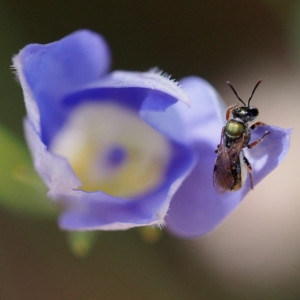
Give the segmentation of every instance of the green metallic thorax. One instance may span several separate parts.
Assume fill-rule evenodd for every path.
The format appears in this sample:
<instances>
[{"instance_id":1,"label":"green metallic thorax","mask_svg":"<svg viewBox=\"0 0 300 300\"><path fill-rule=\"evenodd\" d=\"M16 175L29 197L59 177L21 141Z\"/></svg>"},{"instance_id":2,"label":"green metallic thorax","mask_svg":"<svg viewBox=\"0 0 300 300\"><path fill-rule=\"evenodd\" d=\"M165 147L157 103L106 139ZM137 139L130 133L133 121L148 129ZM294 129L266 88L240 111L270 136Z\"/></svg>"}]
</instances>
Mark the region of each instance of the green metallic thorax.
<instances>
[{"instance_id":1,"label":"green metallic thorax","mask_svg":"<svg viewBox=\"0 0 300 300\"><path fill-rule=\"evenodd\" d=\"M228 121L225 127L225 131L226 139L228 142L232 142L240 138L245 132L247 127L246 126L243 122L232 119Z\"/></svg>"}]
</instances>

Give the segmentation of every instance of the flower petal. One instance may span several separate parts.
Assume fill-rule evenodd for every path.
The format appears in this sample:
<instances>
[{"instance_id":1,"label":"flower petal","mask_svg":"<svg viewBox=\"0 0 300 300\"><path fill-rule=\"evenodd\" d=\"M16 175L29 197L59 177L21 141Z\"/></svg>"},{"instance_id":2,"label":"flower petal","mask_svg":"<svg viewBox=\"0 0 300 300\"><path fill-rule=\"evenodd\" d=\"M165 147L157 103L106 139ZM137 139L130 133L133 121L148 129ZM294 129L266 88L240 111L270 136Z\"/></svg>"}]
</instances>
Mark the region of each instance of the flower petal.
<instances>
[{"instance_id":1,"label":"flower petal","mask_svg":"<svg viewBox=\"0 0 300 300\"><path fill-rule=\"evenodd\" d=\"M146 197L142 199L133 201L124 201L124 199L116 198L101 192L90 193L86 193L82 191L75 191L69 195L61 195L61 200L63 197L66 208L61 215L59 222L61 228L65 230L122 230L138 226L151 225L156 225L160 226L164 224L164 218L166 211L165 207L167 207L172 196L172 192L167 193L167 188L160 192L162 193L157 193L151 197Z\"/></svg>"},{"instance_id":2,"label":"flower petal","mask_svg":"<svg viewBox=\"0 0 300 300\"><path fill-rule=\"evenodd\" d=\"M45 45L31 44L22 49L18 55L14 57L13 61L22 86L24 90L26 106L29 117L38 132L42 128L43 136L47 136L47 132L50 128L44 124L51 123L51 127L58 127L62 124L60 116L65 112L57 104L63 96L78 87L100 78L107 72L110 65L110 55L108 47L103 38L99 35L87 30L80 30L56 42Z\"/></svg>"},{"instance_id":3,"label":"flower petal","mask_svg":"<svg viewBox=\"0 0 300 300\"><path fill-rule=\"evenodd\" d=\"M211 231L216 227L235 209L250 190L249 176L241 189L236 192L228 192L223 195L217 194L214 190L212 179L214 163L216 157L212 146L205 143L201 143L198 148L199 152L199 160L195 168L179 189L172 200L166 220L167 226L170 231L177 235L187 237L194 237L205 234ZM254 185L258 184L263 178L276 168L285 156L289 148L291 129L286 130L273 126L258 127L253 133L253 140L257 140L267 129L271 132L258 147L250 149L246 155L253 167L253 177Z\"/></svg>"},{"instance_id":4,"label":"flower petal","mask_svg":"<svg viewBox=\"0 0 300 300\"><path fill-rule=\"evenodd\" d=\"M62 191L66 192L71 189L74 189L81 185L81 183L76 176L70 166L66 159L63 158L48 151L45 145L41 141L39 136L31 122L25 118L24 125L26 140L32 154L35 168L49 189L50 197L52 190L63 192Z\"/></svg>"},{"instance_id":5,"label":"flower petal","mask_svg":"<svg viewBox=\"0 0 300 300\"><path fill-rule=\"evenodd\" d=\"M137 88L148 89L148 91L159 91L172 97L188 105L190 104L187 95L181 88L179 84L168 76L161 72L156 69L153 69L147 72L137 72L119 71L115 71L98 81L93 82L87 87L92 88ZM144 104L144 109L149 109L153 110L153 103L148 103L148 105ZM155 110L157 110L156 102L155 104ZM162 108L163 111L166 108Z\"/></svg>"},{"instance_id":6,"label":"flower petal","mask_svg":"<svg viewBox=\"0 0 300 300\"><path fill-rule=\"evenodd\" d=\"M216 91L209 83L202 79L197 77L187 77L179 81L182 87L189 97L190 106L186 105L181 101L171 106L163 113L152 111L142 111L141 114L144 120L159 131L173 139L179 142L192 144L204 140L215 145L219 141L220 135L220 131L223 125L224 121L225 106L222 100Z\"/></svg>"}]
</instances>

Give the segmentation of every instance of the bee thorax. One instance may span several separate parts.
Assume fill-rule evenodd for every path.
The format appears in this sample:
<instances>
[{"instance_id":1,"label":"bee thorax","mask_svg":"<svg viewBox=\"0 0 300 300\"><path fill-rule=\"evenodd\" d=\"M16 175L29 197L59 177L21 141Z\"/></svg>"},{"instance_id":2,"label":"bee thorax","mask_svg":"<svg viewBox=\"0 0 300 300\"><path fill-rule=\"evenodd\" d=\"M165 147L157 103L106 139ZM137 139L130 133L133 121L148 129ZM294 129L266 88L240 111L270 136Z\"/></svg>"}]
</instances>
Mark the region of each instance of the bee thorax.
<instances>
[{"instance_id":1,"label":"bee thorax","mask_svg":"<svg viewBox=\"0 0 300 300\"><path fill-rule=\"evenodd\" d=\"M246 130L246 126L243 122L232 119L233 120L228 121L225 127L225 133L226 137L229 141L233 141L239 138L244 134Z\"/></svg>"}]
</instances>

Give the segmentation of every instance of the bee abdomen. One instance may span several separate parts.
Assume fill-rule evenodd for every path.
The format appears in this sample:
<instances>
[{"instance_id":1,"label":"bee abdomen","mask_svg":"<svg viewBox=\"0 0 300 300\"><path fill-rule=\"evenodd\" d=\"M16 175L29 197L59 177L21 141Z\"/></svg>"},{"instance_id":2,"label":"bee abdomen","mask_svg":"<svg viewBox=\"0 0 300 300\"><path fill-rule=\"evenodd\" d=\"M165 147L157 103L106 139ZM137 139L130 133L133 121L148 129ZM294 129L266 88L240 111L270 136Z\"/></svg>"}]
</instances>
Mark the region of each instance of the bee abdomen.
<instances>
[{"instance_id":1,"label":"bee abdomen","mask_svg":"<svg viewBox=\"0 0 300 300\"><path fill-rule=\"evenodd\" d=\"M242 185L242 180L241 173L236 173L234 177L234 183L231 189L232 191L236 191L240 189Z\"/></svg>"},{"instance_id":2,"label":"bee abdomen","mask_svg":"<svg viewBox=\"0 0 300 300\"><path fill-rule=\"evenodd\" d=\"M232 188L231 186L231 191L235 191L239 190L242 186L247 176L247 173L245 169L244 156L242 150L241 153L240 153L237 161L233 164L232 169L232 173L234 180Z\"/></svg>"}]
</instances>

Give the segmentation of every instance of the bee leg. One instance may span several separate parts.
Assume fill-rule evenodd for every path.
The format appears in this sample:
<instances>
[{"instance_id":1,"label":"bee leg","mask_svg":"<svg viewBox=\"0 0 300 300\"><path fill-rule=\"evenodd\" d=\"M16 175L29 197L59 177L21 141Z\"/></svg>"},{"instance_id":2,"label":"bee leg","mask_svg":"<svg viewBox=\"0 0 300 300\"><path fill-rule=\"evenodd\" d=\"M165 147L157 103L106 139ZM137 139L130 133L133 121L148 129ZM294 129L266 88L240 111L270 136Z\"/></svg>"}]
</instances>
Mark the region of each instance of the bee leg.
<instances>
[{"instance_id":1,"label":"bee leg","mask_svg":"<svg viewBox=\"0 0 300 300\"><path fill-rule=\"evenodd\" d=\"M255 188L253 186L252 168L252 167L247 158L244 156L243 159L247 167L249 173L250 179L251 189Z\"/></svg>"},{"instance_id":2,"label":"bee leg","mask_svg":"<svg viewBox=\"0 0 300 300\"><path fill-rule=\"evenodd\" d=\"M231 105L226 111L226 121L228 121L230 117L232 110L233 110L239 106L238 104L234 104L236 105Z\"/></svg>"},{"instance_id":3,"label":"bee leg","mask_svg":"<svg viewBox=\"0 0 300 300\"><path fill-rule=\"evenodd\" d=\"M265 123L261 122L257 122L255 123L252 125L251 125L250 129L252 130L256 128L257 127L267 125Z\"/></svg>"},{"instance_id":4,"label":"bee leg","mask_svg":"<svg viewBox=\"0 0 300 300\"><path fill-rule=\"evenodd\" d=\"M218 144L217 147L218 148L213 151L216 153L218 153L218 151L220 144Z\"/></svg>"},{"instance_id":5,"label":"bee leg","mask_svg":"<svg viewBox=\"0 0 300 300\"><path fill-rule=\"evenodd\" d=\"M264 139L266 135L270 134L270 133L268 130L261 138L256 141L252 143L247 145L247 148L251 149L252 148L256 146ZM251 126L251 127L256 124L256 123Z\"/></svg>"},{"instance_id":6,"label":"bee leg","mask_svg":"<svg viewBox=\"0 0 300 300\"><path fill-rule=\"evenodd\" d=\"M222 129L221 135L221 139L220 144L217 145L217 149L213 152L218 153L219 148L222 142L222 138L224 134L225 130L225 125Z\"/></svg>"}]
</instances>

